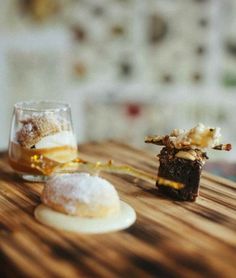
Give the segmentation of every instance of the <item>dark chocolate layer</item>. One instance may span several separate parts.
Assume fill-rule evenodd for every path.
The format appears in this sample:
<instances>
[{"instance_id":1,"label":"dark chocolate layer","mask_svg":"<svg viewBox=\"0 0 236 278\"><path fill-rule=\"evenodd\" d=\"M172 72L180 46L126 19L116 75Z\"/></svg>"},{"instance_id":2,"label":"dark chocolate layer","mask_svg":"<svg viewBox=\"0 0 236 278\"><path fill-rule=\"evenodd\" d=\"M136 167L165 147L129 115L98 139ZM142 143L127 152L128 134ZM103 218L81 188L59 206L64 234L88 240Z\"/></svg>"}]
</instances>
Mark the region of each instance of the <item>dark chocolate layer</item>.
<instances>
[{"instance_id":1,"label":"dark chocolate layer","mask_svg":"<svg viewBox=\"0 0 236 278\"><path fill-rule=\"evenodd\" d=\"M159 155L160 164L158 174L158 176L181 183L185 186L181 189L177 189L164 185L157 183L156 184L158 188L159 192L172 198L178 200L190 201L194 201L198 195L200 178L203 165L203 159L207 158L206 154L198 151L198 156L194 161L187 159L179 158L174 155L181 150L170 148L164 147L161 151Z\"/></svg>"}]
</instances>

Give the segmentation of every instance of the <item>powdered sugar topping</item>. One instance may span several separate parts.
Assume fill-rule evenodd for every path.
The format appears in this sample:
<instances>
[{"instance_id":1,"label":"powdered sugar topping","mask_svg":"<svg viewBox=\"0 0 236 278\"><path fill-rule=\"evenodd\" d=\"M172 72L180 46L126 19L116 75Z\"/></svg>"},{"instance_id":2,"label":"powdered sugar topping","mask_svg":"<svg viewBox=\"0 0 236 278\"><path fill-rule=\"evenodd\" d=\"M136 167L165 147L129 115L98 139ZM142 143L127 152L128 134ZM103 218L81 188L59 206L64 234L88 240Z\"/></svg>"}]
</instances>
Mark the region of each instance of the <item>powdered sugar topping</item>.
<instances>
[{"instance_id":1,"label":"powdered sugar topping","mask_svg":"<svg viewBox=\"0 0 236 278\"><path fill-rule=\"evenodd\" d=\"M68 213L74 213L78 202L91 206L95 207L101 205L110 207L110 206L119 204L119 197L113 185L106 180L100 177L96 176L92 176L87 173L75 173L73 174L64 174L56 175L49 179L45 185L44 192L44 197L43 201L47 200L47 196L50 195L50 199L57 204L66 205L65 207Z\"/></svg>"}]
</instances>

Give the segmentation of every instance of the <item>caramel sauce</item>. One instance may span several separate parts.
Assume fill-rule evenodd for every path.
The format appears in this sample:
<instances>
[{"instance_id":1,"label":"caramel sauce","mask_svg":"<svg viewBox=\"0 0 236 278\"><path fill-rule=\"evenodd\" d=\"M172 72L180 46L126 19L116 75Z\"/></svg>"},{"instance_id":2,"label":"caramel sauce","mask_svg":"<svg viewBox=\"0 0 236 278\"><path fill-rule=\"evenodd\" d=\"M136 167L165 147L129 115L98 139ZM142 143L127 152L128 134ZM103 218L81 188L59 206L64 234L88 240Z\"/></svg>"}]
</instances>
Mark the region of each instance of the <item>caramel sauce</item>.
<instances>
[{"instance_id":1,"label":"caramel sauce","mask_svg":"<svg viewBox=\"0 0 236 278\"><path fill-rule=\"evenodd\" d=\"M185 187L184 186L182 183L180 183L169 180L166 179L161 177L158 177L158 184L165 186L174 188L175 189L179 190Z\"/></svg>"},{"instance_id":2,"label":"caramel sauce","mask_svg":"<svg viewBox=\"0 0 236 278\"><path fill-rule=\"evenodd\" d=\"M77 148L65 145L66 146L52 147L54 148L32 149L25 148L15 142L11 142L9 148L9 162L12 168L18 172L30 174L34 174L41 175L43 172L35 167L32 167L32 162L34 159L34 157L44 157L44 160L48 167L53 169L54 165L58 163L64 163L72 160L77 157Z\"/></svg>"}]
</instances>

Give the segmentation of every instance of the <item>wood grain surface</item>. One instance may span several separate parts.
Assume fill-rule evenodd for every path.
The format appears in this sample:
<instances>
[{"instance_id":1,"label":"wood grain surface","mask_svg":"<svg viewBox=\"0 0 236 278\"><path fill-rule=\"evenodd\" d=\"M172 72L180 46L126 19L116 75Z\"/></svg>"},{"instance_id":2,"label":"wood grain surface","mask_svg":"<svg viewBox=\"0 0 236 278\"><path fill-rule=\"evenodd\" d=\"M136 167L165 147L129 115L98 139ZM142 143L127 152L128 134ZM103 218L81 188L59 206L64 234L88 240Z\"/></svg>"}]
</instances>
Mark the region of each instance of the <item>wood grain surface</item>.
<instances>
[{"instance_id":1,"label":"wood grain surface","mask_svg":"<svg viewBox=\"0 0 236 278\"><path fill-rule=\"evenodd\" d=\"M76 234L54 230L37 223L33 216L34 209L40 202L40 193L44 184L24 182L15 175L8 165L6 153L0 153L0 277L232 277L236 278L236 183L204 172L201 181L200 195L195 203L172 201L159 195L154 185L127 175L103 173L103 176L113 183L120 195L121 199L133 206L137 213L137 221L132 227L120 232L98 235L92 235ZM80 156L85 159L105 161L111 159L118 163L125 163L156 175L158 164L157 158L153 155L120 143L110 141L102 143L89 143L80 146Z\"/></svg>"}]
</instances>

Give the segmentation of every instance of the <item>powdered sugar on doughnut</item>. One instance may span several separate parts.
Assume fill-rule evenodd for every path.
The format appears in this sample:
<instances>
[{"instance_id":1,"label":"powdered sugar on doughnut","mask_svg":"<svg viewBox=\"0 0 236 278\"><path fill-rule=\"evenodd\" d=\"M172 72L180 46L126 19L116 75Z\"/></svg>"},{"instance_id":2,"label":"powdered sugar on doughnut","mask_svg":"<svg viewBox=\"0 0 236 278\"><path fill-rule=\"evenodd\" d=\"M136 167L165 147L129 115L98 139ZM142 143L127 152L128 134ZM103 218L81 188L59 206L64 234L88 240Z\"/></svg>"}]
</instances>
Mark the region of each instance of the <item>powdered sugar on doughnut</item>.
<instances>
[{"instance_id":1,"label":"powdered sugar on doughnut","mask_svg":"<svg viewBox=\"0 0 236 278\"><path fill-rule=\"evenodd\" d=\"M114 206L119 206L119 197L113 185L106 180L100 177L96 176L92 176L86 173L76 173L72 174L62 174L54 176L48 180L45 186L42 197L42 201L46 204L49 199L54 203L64 206L65 209L68 214L73 214L76 210L78 202L95 208L101 206L109 207Z\"/></svg>"}]
</instances>

